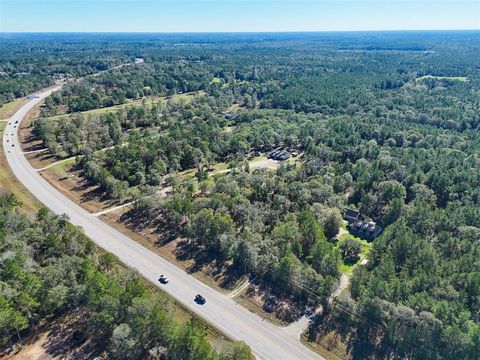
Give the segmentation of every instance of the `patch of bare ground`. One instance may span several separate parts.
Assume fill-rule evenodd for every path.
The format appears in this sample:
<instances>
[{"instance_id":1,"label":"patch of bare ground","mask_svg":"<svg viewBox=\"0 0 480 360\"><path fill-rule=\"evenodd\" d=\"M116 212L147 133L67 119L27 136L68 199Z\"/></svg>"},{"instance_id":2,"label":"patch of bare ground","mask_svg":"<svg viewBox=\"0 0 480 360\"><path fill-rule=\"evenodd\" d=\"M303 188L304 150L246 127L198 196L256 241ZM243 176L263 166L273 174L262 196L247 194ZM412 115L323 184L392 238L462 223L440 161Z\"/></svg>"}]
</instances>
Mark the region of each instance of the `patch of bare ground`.
<instances>
[{"instance_id":1,"label":"patch of bare ground","mask_svg":"<svg viewBox=\"0 0 480 360\"><path fill-rule=\"evenodd\" d=\"M241 110L246 109L245 107L240 104L236 103L238 104L233 104L226 109L226 112L233 113L235 113Z\"/></svg>"},{"instance_id":2,"label":"patch of bare ground","mask_svg":"<svg viewBox=\"0 0 480 360\"><path fill-rule=\"evenodd\" d=\"M167 223L161 217L146 220L146 217L135 213L134 209L122 208L117 210L101 215L101 219L124 234L156 253L206 284L222 292L226 293L230 291L240 284L245 278L242 273L235 268L232 263L219 260L213 256L208 255L204 249L198 247L195 243L183 238Z\"/></svg>"},{"instance_id":3,"label":"patch of bare ground","mask_svg":"<svg viewBox=\"0 0 480 360\"><path fill-rule=\"evenodd\" d=\"M275 170L279 168L281 164L277 161L271 159L265 158L261 158L263 159L254 160L249 163L250 170L261 169L268 169Z\"/></svg>"},{"instance_id":4,"label":"patch of bare ground","mask_svg":"<svg viewBox=\"0 0 480 360\"><path fill-rule=\"evenodd\" d=\"M87 180L80 176L80 171L77 169L75 164L71 165L67 165L65 171L59 171L54 167L40 171L39 174L64 195L90 212L94 213L123 204L120 201L107 198L97 185L93 185Z\"/></svg>"},{"instance_id":5,"label":"patch of bare ground","mask_svg":"<svg viewBox=\"0 0 480 360\"><path fill-rule=\"evenodd\" d=\"M81 329L83 328L81 314L76 314L75 316L69 315L56 319L39 328L23 341L23 346L17 347L15 351L0 353L0 358L12 360L24 360L83 359L101 359L105 358L105 354L95 345Z\"/></svg>"},{"instance_id":6,"label":"patch of bare ground","mask_svg":"<svg viewBox=\"0 0 480 360\"><path fill-rule=\"evenodd\" d=\"M295 301L286 298L274 292L269 288L264 286L257 282L253 282L238 296L234 299L240 304L250 311L259 315L265 320L269 321L277 325L285 326L297 320L302 317L306 309L302 305Z\"/></svg>"}]
</instances>

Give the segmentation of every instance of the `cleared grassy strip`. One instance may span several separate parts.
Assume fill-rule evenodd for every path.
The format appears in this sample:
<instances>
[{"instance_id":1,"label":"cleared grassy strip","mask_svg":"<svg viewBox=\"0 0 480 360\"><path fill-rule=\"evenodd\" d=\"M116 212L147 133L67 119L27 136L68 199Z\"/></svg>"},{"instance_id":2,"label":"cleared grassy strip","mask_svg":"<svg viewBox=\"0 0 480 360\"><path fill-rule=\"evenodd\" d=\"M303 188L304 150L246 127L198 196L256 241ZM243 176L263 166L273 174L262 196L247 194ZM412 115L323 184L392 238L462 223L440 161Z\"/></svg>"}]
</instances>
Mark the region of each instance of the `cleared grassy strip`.
<instances>
[{"instance_id":1,"label":"cleared grassy strip","mask_svg":"<svg viewBox=\"0 0 480 360\"><path fill-rule=\"evenodd\" d=\"M76 158L74 157L68 159L48 168L48 169L61 179L69 177L69 174L67 170L68 169L76 163Z\"/></svg>"},{"instance_id":2,"label":"cleared grassy strip","mask_svg":"<svg viewBox=\"0 0 480 360\"><path fill-rule=\"evenodd\" d=\"M421 81L427 79L446 80L454 80L463 82L467 82L469 81L468 77L458 77L440 76L426 75L415 79L417 80L415 81Z\"/></svg>"},{"instance_id":3,"label":"cleared grassy strip","mask_svg":"<svg viewBox=\"0 0 480 360\"><path fill-rule=\"evenodd\" d=\"M140 99L129 101L123 104L80 112L76 113L72 113L60 115L49 117L49 119L55 120L59 120L70 116L74 114L93 115L97 115L104 114L110 112L115 112L119 110L124 109L135 106L141 105L145 100L146 106L151 106L153 102L157 102L159 101L166 102L170 100L176 102L183 100L191 100L197 96L200 96L204 94L203 90L197 92L193 92L181 94L177 94L169 96L159 97L151 97L143 99Z\"/></svg>"},{"instance_id":4,"label":"cleared grassy strip","mask_svg":"<svg viewBox=\"0 0 480 360\"><path fill-rule=\"evenodd\" d=\"M9 118L27 101L24 99L17 99L15 100L7 103L0 107L0 120L4 120Z\"/></svg>"}]
</instances>

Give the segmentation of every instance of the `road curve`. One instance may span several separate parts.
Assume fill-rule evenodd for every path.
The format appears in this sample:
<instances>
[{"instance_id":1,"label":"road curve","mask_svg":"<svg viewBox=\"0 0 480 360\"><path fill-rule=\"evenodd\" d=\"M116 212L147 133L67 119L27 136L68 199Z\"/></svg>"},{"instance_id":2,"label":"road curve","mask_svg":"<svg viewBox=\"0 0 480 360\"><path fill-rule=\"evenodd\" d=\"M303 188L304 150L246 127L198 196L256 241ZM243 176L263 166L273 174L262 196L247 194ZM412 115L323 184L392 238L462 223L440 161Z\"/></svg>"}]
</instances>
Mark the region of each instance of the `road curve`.
<instances>
[{"instance_id":1,"label":"road curve","mask_svg":"<svg viewBox=\"0 0 480 360\"><path fill-rule=\"evenodd\" d=\"M142 276L169 294L186 307L230 337L247 343L258 358L275 360L286 359L324 359L306 347L296 338L283 329L265 321L257 315L250 312L230 298L209 287L185 272L111 227L67 198L43 179L24 157L18 138L18 129L21 121L31 109L54 91L61 87L57 86L40 92L23 106L9 119L3 135L3 143L5 154L12 171L22 184L42 203L56 214L67 214L73 224L80 226L88 236L100 247L114 254L127 266L137 269ZM198 305L192 300L198 292L206 297L206 304ZM160 285L157 280L160 274L165 274L171 281L165 285Z\"/></svg>"}]
</instances>

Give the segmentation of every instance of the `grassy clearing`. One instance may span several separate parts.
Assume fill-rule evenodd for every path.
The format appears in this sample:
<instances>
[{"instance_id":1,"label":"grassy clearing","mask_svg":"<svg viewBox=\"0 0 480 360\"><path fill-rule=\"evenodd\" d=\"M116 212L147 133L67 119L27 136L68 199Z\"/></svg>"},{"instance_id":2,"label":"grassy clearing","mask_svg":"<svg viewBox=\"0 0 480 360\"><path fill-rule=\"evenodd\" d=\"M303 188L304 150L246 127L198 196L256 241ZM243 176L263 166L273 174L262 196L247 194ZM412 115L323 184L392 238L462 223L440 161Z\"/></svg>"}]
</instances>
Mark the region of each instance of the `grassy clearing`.
<instances>
[{"instance_id":1,"label":"grassy clearing","mask_svg":"<svg viewBox=\"0 0 480 360\"><path fill-rule=\"evenodd\" d=\"M141 105L145 100L146 106L151 106L153 102L161 101L166 102L170 100L176 102L183 100L187 101L204 94L203 90L197 92L193 92L161 97L151 97L143 99L140 99L129 101L123 104L80 112L77 114L90 115L98 115L116 111L130 107ZM59 115L50 117L49 119L56 120L61 120L76 113L71 113L69 114Z\"/></svg>"},{"instance_id":2,"label":"grassy clearing","mask_svg":"<svg viewBox=\"0 0 480 360\"><path fill-rule=\"evenodd\" d=\"M47 169L52 172L60 179L69 177L68 169L76 163L76 158L74 157L75 158L70 158L65 161L63 161Z\"/></svg>"},{"instance_id":3,"label":"grassy clearing","mask_svg":"<svg viewBox=\"0 0 480 360\"><path fill-rule=\"evenodd\" d=\"M213 167L213 173L219 173L217 172L228 170L228 163L224 162L218 162L220 163L216 163Z\"/></svg>"},{"instance_id":4,"label":"grassy clearing","mask_svg":"<svg viewBox=\"0 0 480 360\"><path fill-rule=\"evenodd\" d=\"M426 75L415 79L417 80L415 81L421 81L427 79L446 80L452 80L464 82L468 82L469 81L468 77L458 77L440 76Z\"/></svg>"},{"instance_id":5,"label":"grassy clearing","mask_svg":"<svg viewBox=\"0 0 480 360\"><path fill-rule=\"evenodd\" d=\"M11 193L15 195L18 200L22 202L22 209L27 213L32 215L36 213L41 206L37 199L20 183L12 173L10 169L4 153L4 149L3 146L0 146L0 193ZM3 137L3 133L6 125L6 123L0 123L0 137Z\"/></svg>"},{"instance_id":6,"label":"grassy clearing","mask_svg":"<svg viewBox=\"0 0 480 360\"><path fill-rule=\"evenodd\" d=\"M341 273L348 275L352 272L354 268L360 264L366 258L370 252L373 245L369 242L367 241L354 236L348 233L345 233L339 237L339 241L337 243L336 247L338 247L341 241L345 239L350 238L356 240L361 243L362 247L361 253L360 254L360 258L356 263L352 264L348 264L342 261L342 265L341 263L340 268Z\"/></svg>"},{"instance_id":7,"label":"grassy clearing","mask_svg":"<svg viewBox=\"0 0 480 360\"><path fill-rule=\"evenodd\" d=\"M27 101L24 99L17 99L15 100L7 103L0 107L0 120L4 120L9 118Z\"/></svg>"}]
</instances>

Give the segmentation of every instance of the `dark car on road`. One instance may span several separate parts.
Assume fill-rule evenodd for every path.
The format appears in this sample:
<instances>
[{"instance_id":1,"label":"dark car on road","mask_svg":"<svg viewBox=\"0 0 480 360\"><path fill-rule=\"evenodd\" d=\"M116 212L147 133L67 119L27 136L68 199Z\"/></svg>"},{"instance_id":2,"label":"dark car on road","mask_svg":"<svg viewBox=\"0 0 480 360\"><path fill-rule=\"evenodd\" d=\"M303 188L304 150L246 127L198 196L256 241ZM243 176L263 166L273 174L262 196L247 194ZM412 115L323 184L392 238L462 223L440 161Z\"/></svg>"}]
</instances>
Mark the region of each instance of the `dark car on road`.
<instances>
[{"instance_id":1,"label":"dark car on road","mask_svg":"<svg viewBox=\"0 0 480 360\"><path fill-rule=\"evenodd\" d=\"M206 300L202 295L198 294L195 296L195 300L194 300L197 304L201 304L201 305L205 304Z\"/></svg>"},{"instance_id":2,"label":"dark car on road","mask_svg":"<svg viewBox=\"0 0 480 360\"><path fill-rule=\"evenodd\" d=\"M159 282L163 284L167 284L169 281L169 280L166 276L162 275L160 275L159 280Z\"/></svg>"}]
</instances>

